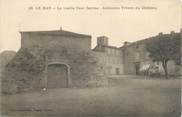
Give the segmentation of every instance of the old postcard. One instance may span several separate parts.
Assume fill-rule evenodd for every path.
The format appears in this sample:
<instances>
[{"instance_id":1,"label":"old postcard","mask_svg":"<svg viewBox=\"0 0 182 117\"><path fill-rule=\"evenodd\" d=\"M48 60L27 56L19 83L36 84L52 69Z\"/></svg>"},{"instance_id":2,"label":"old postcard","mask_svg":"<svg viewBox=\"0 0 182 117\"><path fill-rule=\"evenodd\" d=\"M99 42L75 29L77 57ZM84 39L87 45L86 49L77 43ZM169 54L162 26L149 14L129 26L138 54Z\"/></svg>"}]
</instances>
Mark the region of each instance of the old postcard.
<instances>
[{"instance_id":1,"label":"old postcard","mask_svg":"<svg viewBox=\"0 0 182 117\"><path fill-rule=\"evenodd\" d=\"M180 0L81 0L1 0L0 5L1 20L0 27L0 85L1 89L0 98L0 116L3 117L181 117L181 88L182 66L182 4Z\"/></svg>"}]
</instances>

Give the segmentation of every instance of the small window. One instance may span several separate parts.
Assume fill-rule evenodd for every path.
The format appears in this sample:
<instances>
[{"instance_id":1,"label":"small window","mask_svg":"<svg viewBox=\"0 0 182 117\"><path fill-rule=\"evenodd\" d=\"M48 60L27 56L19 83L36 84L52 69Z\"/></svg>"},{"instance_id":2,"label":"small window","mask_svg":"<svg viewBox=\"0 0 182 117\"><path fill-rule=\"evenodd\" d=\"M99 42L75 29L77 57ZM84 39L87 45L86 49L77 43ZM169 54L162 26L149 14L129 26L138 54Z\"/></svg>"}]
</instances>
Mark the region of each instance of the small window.
<instances>
[{"instance_id":1,"label":"small window","mask_svg":"<svg viewBox=\"0 0 182 117\"><path fill-rule=\"evenodd\" d=\"M120 69L118 68L116 68L116 75L119 75L120 73Z\"/></svg>"},{"instance_id":2,"label":"small window","mask_svg":"<svg viewBox=\"0 0 182 117\"><path fill-rule=\"evenodd\" d=\"M140 53L138 51L135 55L135 59L138 60L140 59Z\"/></svg>"},{"instance_id":3,"label":"small window","mask_svg":"<svg viewBox=\"0 0 182 117\"><path fill-rule=\"evenodd\" d=\"M149 52L146 52L146 59L149 58L150 54Z\"/></svg>"}]
</instances>

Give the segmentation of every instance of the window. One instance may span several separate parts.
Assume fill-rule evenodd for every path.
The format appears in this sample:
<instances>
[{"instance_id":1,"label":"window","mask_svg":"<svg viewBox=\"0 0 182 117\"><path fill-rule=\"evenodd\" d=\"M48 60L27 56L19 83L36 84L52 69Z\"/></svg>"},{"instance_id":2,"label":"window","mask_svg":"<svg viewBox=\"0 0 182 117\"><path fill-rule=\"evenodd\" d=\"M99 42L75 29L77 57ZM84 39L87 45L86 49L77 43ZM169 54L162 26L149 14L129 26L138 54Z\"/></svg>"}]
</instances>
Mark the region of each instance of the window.
<instances>
[{"instance_id":1,"label":"window","mask_svg":"<svg viewBox=\"0 0 182 117\"><path fill-rule=\"evenodd\" d=\"M113 55L113 49L111 49L111 55Z\"/></svg>"},{"instance_id":2,"label":"window","mask_svg":"<svg viewBox=\"0 0 182 117\"><path fill-rule=\"evenodd\" d=\"M110 49L107 49L107 53L110 54Z\"/></svg>"},{"instance_id":3,"label":"window","mask_svg":"<svg viewBox=\"0 0 182 117\"><path fill-rule=\"evenodd\" d=\"M129 52L126 52L126 56L129 56Z\"/></svg>"},{"instance_id":4,"label":"window","mask_svg":"<svg viewBox=\"0 0 182 117\"><path fill-rule=\"evenodd\" d=\"M63 54L67 54L67 50L65 48L62 52Z\"/></svg>"},{"instance_id":5,"label":"window","mask_svg":"<svg viewBox=\"0 0 182 117\"><path fill-rule=\"evenodd\" d=\"M150 53L148 52L146 52L146 59L149 58Z\"/></svg>"},{"instance_id":6,"label":"window","mask_svg":"<svg viewBox=\"0 0 182 117\"><path fill-rule=\"evenodd\" d=\"M114 51L113 53L113 49L110 49L110 54L113 55Z\"/></svg>"},{"instance_id":7,"label":"window","mask_svg":"<svg viewBox=\"0 0 182 117\"><path fill-rule=\"evenodd\" d=\"M116 75L119 75L120 73L120 69L118 68L116 68Z\"/></svg>"},{"instance_id":8,"label":"window","mask_svg":"<svg viewBox=\"0 0 182 117\"><path fill-rule=\"evenodd\" d=\"M116 55L119 56L120 55L120 51L118 50L117 49Z\"/></svg>"},{"instance_id":9,"label":"window","mask_svg":"<svg viewBox=\"0 0 182 117\"><path fill-rule=\"evenodd\" d=\"M112 49L112 55L115 55L115 49Z\"/></svg>"},{"instance_id":10,"label":"window","mask_svg":"<svg viewBox=\"0 0 182 117\"><path fill-rule=\"evenodd\" d=\"M138 51L135 56L135 59L138 60L140 59L140 55Z\"/></svg>"}]
</instances>

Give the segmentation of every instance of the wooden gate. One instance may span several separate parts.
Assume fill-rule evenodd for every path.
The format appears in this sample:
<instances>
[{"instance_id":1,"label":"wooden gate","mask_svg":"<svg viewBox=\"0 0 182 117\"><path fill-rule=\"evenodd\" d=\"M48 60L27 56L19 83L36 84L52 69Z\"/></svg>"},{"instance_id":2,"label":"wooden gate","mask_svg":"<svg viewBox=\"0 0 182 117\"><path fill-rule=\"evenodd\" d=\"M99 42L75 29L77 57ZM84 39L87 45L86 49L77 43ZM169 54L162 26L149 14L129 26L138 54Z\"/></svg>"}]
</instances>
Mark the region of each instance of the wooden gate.
<instances>
[{"instance_id":1,"label":"wooden gate","mask_svg":"<svg viewBox=\"0 0 182 117\"><path fill-rule=\"evenodd\" d=\"M62 64L50 64L52 65L48 65L47 72L47 88L64 88L68 87L68 69L66 65Z\"/></svg>"}]
</instances>

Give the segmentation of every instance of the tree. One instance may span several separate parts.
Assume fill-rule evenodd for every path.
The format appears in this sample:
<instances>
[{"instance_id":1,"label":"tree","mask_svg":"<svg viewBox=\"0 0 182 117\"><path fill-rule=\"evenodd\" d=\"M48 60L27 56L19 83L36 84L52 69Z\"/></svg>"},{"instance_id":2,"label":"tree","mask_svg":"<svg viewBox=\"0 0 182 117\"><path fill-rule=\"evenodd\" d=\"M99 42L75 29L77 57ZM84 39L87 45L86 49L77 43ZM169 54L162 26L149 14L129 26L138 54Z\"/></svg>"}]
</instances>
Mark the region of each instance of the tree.
<instances>
[{"instance_id":1,"label":"tree","mask_svg":"<svg viewBox=\"0 0 182 117\"><path fill-rule=\"evenodd\" d=\"M167 80L168 76L168 69L167 64L169 60L174 60L176 64L180 64L180 36L176 34L172 35L162 35L155 37L157 38L150 39L152 40L148 42L146 47L147 51L151 54L149 55L154 61L158 61L161 62L165 73L165 77Z\"/></svg>"}]
</instances>

